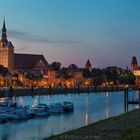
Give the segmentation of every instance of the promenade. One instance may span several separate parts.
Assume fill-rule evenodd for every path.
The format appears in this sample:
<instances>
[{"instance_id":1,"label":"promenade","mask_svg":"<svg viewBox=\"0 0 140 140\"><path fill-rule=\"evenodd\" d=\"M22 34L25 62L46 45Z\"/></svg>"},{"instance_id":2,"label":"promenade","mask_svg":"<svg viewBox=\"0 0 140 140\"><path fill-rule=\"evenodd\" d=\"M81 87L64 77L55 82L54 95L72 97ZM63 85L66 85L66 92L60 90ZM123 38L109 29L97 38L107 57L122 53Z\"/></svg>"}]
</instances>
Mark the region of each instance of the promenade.
<instances>
[{"instance_id":1,"label":"promenade","mask_svg":"<svg viewBox=\"0 0 140 140\"><path fill-rule=\"evenodd\" d=\"M53 95L66 94L79 93L77 94L84 93L90 93L107 92L120 91L124 91L125 88L123 87L116 87L118 86L110 87L91 87L87 86L89 87L75 87L71 88L61 87L55 87L51 88L53 87L47 88L34 88L33 90L29 88L23 88L25 87L19 88L15 88L14 91L14 96L27 96L44 95ZM3 89L1 87L0 92L0 97L4 97L8 96L9 90ZM132 90L136 90L138 88L132 88L134 89L130 89Z\"/></svg>"}]
</instances>

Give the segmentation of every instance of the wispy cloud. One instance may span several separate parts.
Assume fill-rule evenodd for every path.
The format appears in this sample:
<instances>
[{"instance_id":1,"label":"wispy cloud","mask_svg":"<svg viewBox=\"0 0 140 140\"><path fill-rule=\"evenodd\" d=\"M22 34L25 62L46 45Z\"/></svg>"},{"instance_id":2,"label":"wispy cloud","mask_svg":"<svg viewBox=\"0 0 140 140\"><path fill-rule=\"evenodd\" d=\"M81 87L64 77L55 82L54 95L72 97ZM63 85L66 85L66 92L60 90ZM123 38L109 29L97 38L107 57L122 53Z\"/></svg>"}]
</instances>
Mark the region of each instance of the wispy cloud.
<instances>
[{"instance_id":1,"label":"wispy cloud","mask_svg":"<svg viewBox=\"0 0 140 140\"><path fill-rule=\"evenodd\" d=\"M28 47L29 46L22 45L18 48L15 48L16 51L25 51Z\"/></svg>"},{"instance_id":2,"label":"wispy cloud","mask_svg":"<svg viewBox=\"0 0 140 140\"><path fill-rule=\"evenodd\" d=\"M45 38L42 36L38 35L34 35L27 32L17 31L9 30L8 32L8 36L11 36L9 37L21 40L25 40L31 42L47 43L57 43L64 44L62 43L67 44L79 44L84 42L80 40L66 39L51 39Z\"/></svg>"}]
</instances>

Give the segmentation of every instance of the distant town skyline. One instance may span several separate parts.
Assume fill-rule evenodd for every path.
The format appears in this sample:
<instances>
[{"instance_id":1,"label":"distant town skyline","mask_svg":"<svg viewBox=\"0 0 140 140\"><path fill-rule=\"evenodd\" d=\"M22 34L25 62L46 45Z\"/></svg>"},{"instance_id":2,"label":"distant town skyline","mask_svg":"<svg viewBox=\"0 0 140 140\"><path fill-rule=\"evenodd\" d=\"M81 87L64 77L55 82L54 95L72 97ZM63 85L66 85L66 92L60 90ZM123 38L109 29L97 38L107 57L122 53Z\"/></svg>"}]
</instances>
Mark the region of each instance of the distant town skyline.
<instances>
[{"instance_id":1,"label":"distant town skyline","mask_svg":"<svg viewBox=\"0 0 140 140\"><path fill-rule=\"evenodd\" d=\"M21 1L17 0L1 0L0 9L0 26L2 29L3 20L5 16L8 38L10 40L11 40L15 47L15 52L28 53L43 54L50 63L54 61L60 61L62 64L62 66L67 66L70 64L74 63L80 67L84 67L88 58L94 67L118 66L123 67L130 66L132 56L137 56L139 63L140 37L140 11L139 7L140 5L140 1L136 0L68 0L25 0Z\"/></svg>"}]
</instances>

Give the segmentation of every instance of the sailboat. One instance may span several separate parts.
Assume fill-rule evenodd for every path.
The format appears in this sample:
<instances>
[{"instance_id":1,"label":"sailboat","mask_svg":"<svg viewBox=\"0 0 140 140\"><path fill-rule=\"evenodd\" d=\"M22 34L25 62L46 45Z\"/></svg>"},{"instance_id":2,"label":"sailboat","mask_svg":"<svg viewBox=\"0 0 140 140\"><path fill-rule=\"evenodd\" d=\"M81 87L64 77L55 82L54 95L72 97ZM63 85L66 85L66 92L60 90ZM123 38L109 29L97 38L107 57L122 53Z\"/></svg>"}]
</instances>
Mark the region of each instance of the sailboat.
<instances>
[{"instance_id":1,"label":"sailboat","mask_svg":"<svg viewBox=\"0 0 140 140\"><path fill-rule=\"evenodd\" d=\"M13 94L14 96L14 91L11 85L8 93L7 91L6 93L9 98L10 99L8 99L4 102L1 104L0 105L0 111L1 109L0 114L1 115L7 119L10 120L20 120L32 118L33 116L27 112L27 109L21 105L18 104L15 96L15 100L13 102L12 100Z\"/></svg>"},{"instance_id":2,"label":"sailboat","mask_svg":"<svg viewBox=\"0 0 140 140\"><path fill-rule=\"evenodd\" d=\"M28 113L36 116L37 117L47 117L48 115L48 108L47 104L40 103L40 94L38 97L38 105L31 105L33 106L28 109L27 110Z\"/></svg>"}]
</instances>

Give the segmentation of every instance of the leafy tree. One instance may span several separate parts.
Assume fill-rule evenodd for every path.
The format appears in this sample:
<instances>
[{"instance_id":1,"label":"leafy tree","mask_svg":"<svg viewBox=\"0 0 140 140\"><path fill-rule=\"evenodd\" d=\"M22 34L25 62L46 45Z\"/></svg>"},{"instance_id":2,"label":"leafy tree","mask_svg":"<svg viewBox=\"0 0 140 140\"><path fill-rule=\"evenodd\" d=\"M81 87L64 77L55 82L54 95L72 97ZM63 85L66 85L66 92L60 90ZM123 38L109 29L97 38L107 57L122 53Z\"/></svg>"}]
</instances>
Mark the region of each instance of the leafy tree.
<instances>
[{"instance_id":1,"label":"leafy tree","mask_svg":"<svg viewBox=\"0 0 140 140\"><path fill-rule=\"evenodd\" d=\"M106 78L102 70L98 69L94 69L92 73L93 79L93 84L96 86L102 85L106 80Z\"/></svg>"},{"instance_id":2,"label":"leafy tree","mask_svg":"<svg viewBox=\"0 0 140 140\"><path fill-rule=\"evenodd\" d=\"M79 67L75 64L70 64L68 68L75 69L77 69Z\"/></svg>"},{"instance_id":3,"label":"leafy tree","mask_svg":"<svg viewBox=\"0 0 140 140\"><path fill-rule=\"evenodd\" d=\"M119 76L118 81L121 85L122 84L134 85L135 83L136 78L135 77L131 71L125 71Z\"/></svg>"},{"instance_id":4,"label":"leafy tree","mask_svg":"<svg viewBox=\"0 0 140 140\"><path fill-rule=\"evenodd\" d=\"M116 67L107 67L107 68L103 70L108 82L114 82L112 83L116 84L121 71L121 69Z\"/></svg>"},{"instance_id":5,"label":"leafy tree","mask_svg":"<svg viewBox=\"0 0 140 140\"><path fill-rule=\"evenodd\" d=\"M106 79L107 78L103 75L99 76L94 76L93 80L93 84L96 86L99 86L103 84L104 82L105 84Z\"/></svg>"},{"instance_id":6,"label":"leafy tree","mask_svg":"<svg viewBox=\"0 0 140 140\"><path fill-rule=\"evenodd\" d=\"M103 70L102 70L99 68L94 68L92 74L93 76L97 76L104 75Z\"/></svg>"},{"instance_id":7,"label":"leafy tree","mask_svg":"<svg viewBox=\"0 0 140 140\"><path fill-rule=\"evenodd\" d=\"M8 73L8 69L2 65L0 65L0 73L2 76L6 76Z\"/></svg>"},{"instance_id":8,"label":"leafy tree","mask_svg":"<svg viewBox=\"0 0 140 140\"><path fill-rule=\"evenodd\" d=\"M84 69L83 72L84 77L88 78L93 77L93 72L91 72L88 70Z\"/></svg>"},{"instance_id":9,"label":"leafy tree","mask_svg":"<svg viewBox=\"0 0 140 140\"><path fill-rule=\"evenodd\" d=\"M62 75L62 76L64 79L68 79L72 78L71 75L70 75L66 72L65 71Z\"/></svg>"},{"instance_id":10,"label":"leafy tree","mask_svg":"<svg viewBox=\"0 0 140 140\"><path fill-rule=\"evenodd\" d=\"M59 71L61 67L61 63L59 62L52 62L51 65L54 69L55 71Z\"/></svg>"}]
</instances>

